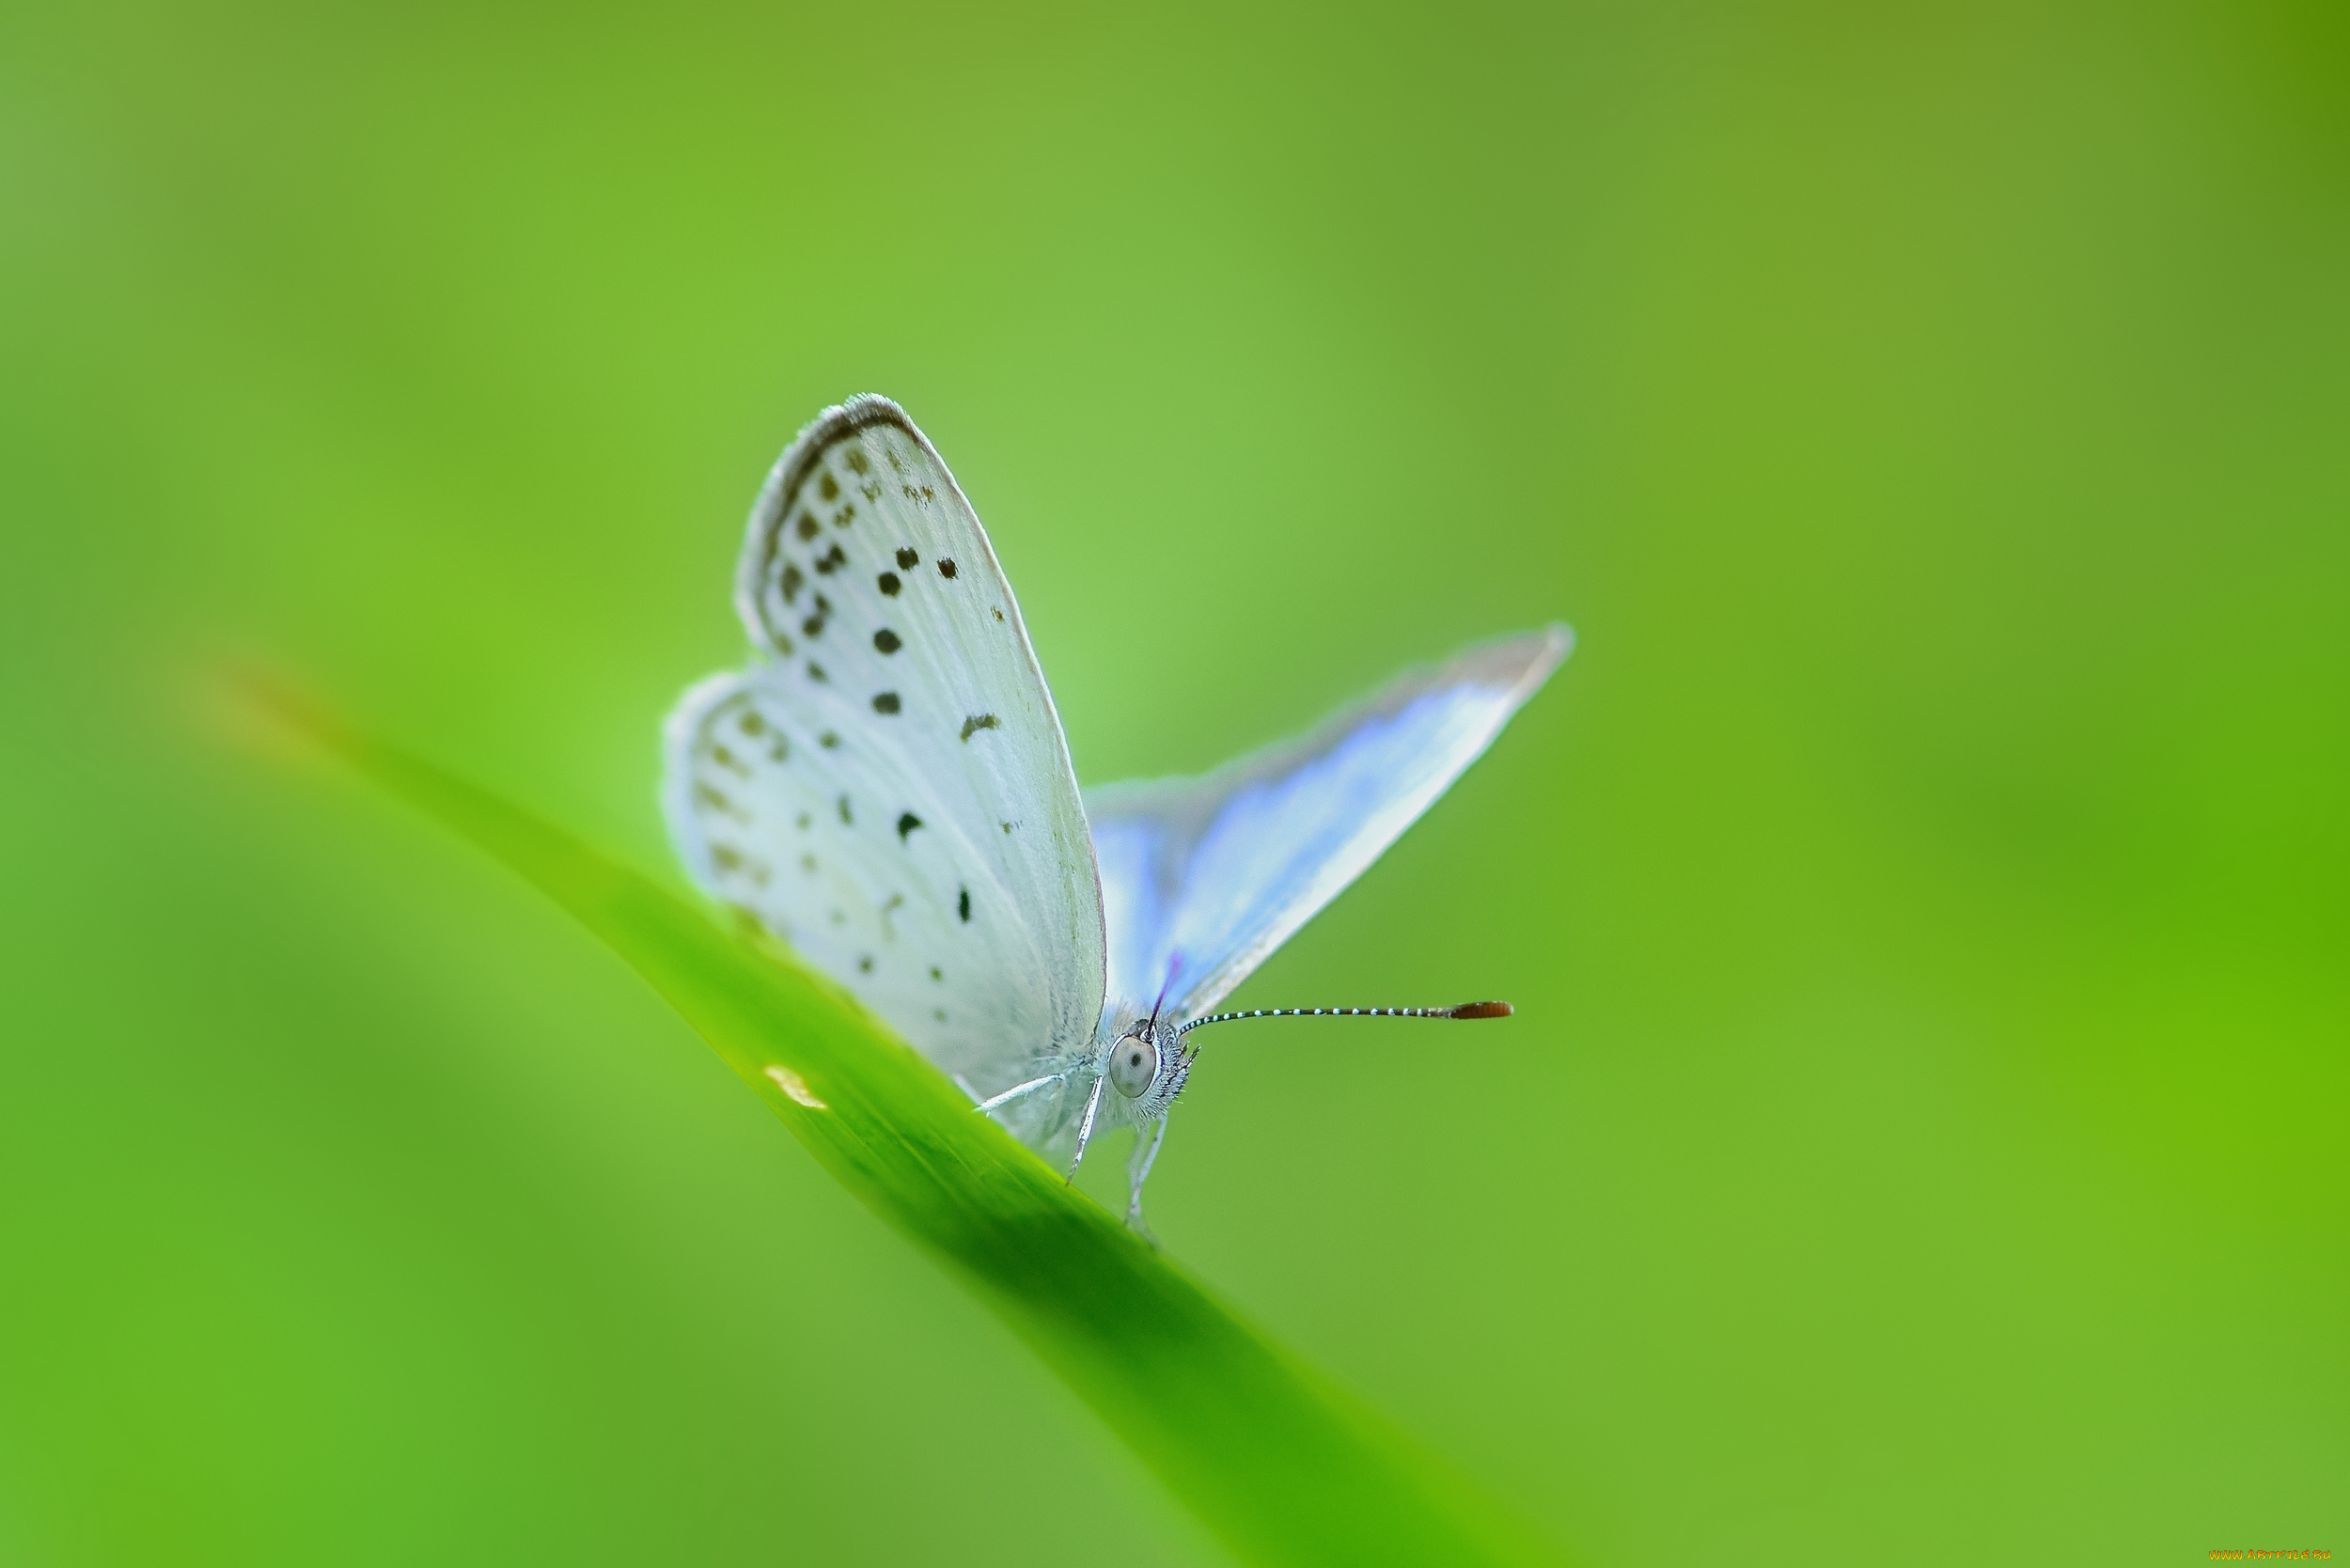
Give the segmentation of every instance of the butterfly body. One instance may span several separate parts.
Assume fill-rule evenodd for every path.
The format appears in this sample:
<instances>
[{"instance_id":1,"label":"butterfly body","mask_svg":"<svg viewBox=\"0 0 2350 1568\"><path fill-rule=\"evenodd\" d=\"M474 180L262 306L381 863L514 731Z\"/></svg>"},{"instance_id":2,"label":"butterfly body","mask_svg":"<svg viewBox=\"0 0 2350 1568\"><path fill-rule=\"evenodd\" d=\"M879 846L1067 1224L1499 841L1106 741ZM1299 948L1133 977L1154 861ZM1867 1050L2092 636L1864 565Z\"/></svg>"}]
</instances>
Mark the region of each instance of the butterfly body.
<instances>
[{"instance_id":1,"label":"butterfly body","mask_svg":"<svg viewBox=\"0 0 2350 1568\"><path fill-rule=\"evenodd\" d=\"M975 513L929 442L894 402L866 396L825 412L787 448L754 504L738 573L735 604L759 657L689 689L666 725L665 811L687 870L709 893L744 909L862 1000L1033 1149L1067 1161L1110 1126L1137 1128L1130 1216L1193 1058L1183 1034L1428 808L1572 646L1563 626L1486 645L1403 680L1309 733L1198 778L1120 784L1080 794L1062 729L1010 589Z\"/></svg>"}]
</instances>

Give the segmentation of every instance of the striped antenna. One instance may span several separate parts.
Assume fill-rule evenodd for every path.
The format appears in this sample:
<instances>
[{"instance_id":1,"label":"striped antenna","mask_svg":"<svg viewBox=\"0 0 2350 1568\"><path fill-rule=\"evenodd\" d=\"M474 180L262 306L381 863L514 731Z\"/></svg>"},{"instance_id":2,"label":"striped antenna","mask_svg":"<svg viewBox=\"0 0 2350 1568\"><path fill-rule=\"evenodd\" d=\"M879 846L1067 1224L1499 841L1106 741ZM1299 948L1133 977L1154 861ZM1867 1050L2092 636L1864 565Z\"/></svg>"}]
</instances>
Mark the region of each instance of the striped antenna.
<instances>
[{"instance_id":1,"label":"striped antenna","mask_svg":"<svg viewBox=\"0 0 2350 1568\"><path fill-rule=\"evenodd\" d=\"M1512 1006L1505 1001L1482 1001L1438 1009L1408 1008L1333 1008L1258 1010L1214 1014L1192 1020L1176 1031L1178 1038L1204 1026L1241 1019L1300 1016L1423 1017L1455 1019L1478 1019L1512 1016Z\"/></svg>"}]
</instances>

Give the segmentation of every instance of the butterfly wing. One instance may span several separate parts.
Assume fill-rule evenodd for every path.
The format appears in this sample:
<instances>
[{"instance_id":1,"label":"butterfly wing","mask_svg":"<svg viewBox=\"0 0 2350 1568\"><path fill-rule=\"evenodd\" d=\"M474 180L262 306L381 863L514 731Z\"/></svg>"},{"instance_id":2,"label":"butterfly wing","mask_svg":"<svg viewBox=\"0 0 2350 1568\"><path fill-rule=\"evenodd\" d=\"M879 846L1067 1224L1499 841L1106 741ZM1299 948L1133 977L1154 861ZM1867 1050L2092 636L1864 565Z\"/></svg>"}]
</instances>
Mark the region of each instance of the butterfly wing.
<instances>
[{"instance_id":1,"label":"butterfly wing","mask_svg":"<svg viewBox=\"0 0 2350 1568\"><path fill-rule=\"evenodd\" d=\"M737 609L764 659L691 688L666 722L664 802L670 831L692 877L711 894L745 909L940 1065L985 1095L1011 1086L1034 1058L1089 1046L1104 996L1104 935L1095 862L1063 732L1010 589L974 511L930 443L894 402L863 396L826 412L799 434L772 472L752 510L737 581Z\"/></svg>"},{"instance_id":2,"label":"butterfly wing","mask_svg":"<svg viewBox=\"0 0 2350 1568\"><path fill-rule=\"evenodd\" d=\"M1094 789L1086 795L1109 929L1109 996L1113 1008L1149 1010L1164 985L1170 1013L1179 1018L1203 1014L1363 870L1480 755L1573 647L1568 628L1557 626L1469 649L1436 669L1410 672L1367 701L1332 717L1308 735L1269 747L1201 777L1125 782Z\"/></svg>"}]
</instances>

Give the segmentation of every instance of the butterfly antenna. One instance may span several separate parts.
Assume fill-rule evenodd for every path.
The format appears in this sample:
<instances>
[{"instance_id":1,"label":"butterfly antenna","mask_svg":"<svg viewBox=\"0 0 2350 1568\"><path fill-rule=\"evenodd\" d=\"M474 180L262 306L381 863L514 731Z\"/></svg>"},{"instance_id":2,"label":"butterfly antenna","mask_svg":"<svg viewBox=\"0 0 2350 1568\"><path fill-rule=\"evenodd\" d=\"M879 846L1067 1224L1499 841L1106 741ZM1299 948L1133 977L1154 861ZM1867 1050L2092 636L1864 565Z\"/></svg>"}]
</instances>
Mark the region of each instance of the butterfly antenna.
<instances>
[{"instance_id":1,"label":"butterfly antenna","mask_svg":"<svg viewBox=\"0 0 2350 1568\"><path fill-rule=\"evenodd\" d=\"M1158 1020L1166 996L1175 979L1179 977L1183 961L1182 953L1178 951L1170 955L1167 977L1155 1000L1148 1021L1147 1027L1154 1038Z\"/></svg>"},{"instance_id":2,"label":"butterfly antenna","mask_svg":"<svg viewBox=\"0 0 2350 1568\"><path fill-rule=\"evenodd\" d=\"M1311 1016L1421 1017L1468 1020L1512 1016L1513 1010L1510 1003L1496 1000L1466 1003L1448 1008L1332 1008L1257 1010L1214 1014L1192 1020L1176 1031L1178 1038L1207 1025L1253 1018Z\"/></svg>"}]
</instances>

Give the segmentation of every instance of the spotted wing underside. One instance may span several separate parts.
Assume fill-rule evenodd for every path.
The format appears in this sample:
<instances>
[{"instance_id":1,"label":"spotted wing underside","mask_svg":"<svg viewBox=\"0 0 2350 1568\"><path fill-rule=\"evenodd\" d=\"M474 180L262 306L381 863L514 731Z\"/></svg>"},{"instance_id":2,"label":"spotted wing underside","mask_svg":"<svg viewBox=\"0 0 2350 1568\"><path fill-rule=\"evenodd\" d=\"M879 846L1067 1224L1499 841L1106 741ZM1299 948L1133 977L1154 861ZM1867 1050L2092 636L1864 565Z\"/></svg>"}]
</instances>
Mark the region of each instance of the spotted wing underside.
<instances>
[{"instance_id":1,"label":"spotted wing underside","mask_svg":"<svg viewBox=\"0 0 2350 1568\"><path fill-rule=\"evenodd\" d=\"M984 1095L1010 1086L1035 1058L1089 1044L1101 1014L1105 941L1094 860L1064 736L1010 590L975 513L933 448L895 403L867 396L828 411L801 433L773 470L752 511L737 584L737 607L762 659L691 689L668 719L664 807L687 870L709 893L741 907L854 994L932 1059Z\"/></svg>"},{"instance_id":2,"label":"spotted wing underside","mask_svg":"<svg viewBox=\"0 0 2350 1568\"><path fill-rule=\"evenodd\" d=\"M1308 735L1269 747L1201 777L1124 782L1088 791L1086 800L1101 876L1109 936L1109 996L1113 1009L1148 1011L1163 986L1175 1017L1203 1014L1377 858L1488 745L1573 646L1567 627L1555 626L1467 650L1438 668L1409 673L1366 702L1335 715Z\"/></svg>"}]
</instances>

